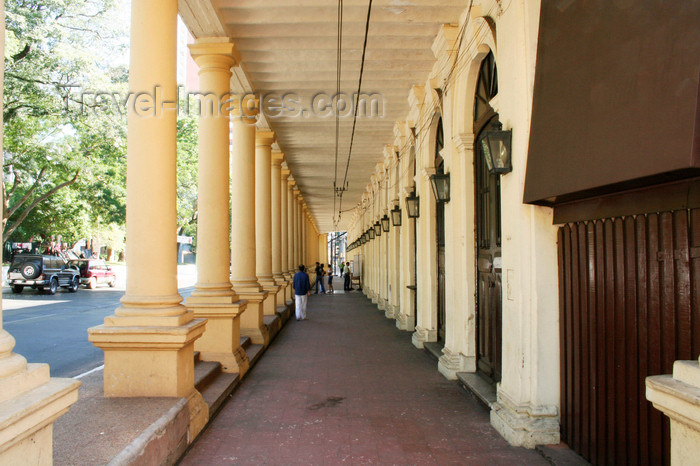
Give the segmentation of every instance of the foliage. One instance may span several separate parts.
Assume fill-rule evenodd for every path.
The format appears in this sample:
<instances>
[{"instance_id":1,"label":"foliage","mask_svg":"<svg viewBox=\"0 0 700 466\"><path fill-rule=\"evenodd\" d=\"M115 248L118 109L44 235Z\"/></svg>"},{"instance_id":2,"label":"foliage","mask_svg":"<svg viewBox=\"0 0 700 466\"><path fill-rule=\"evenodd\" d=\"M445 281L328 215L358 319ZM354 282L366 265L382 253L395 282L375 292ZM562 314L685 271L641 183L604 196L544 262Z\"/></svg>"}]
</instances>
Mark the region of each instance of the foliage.
<instances>
[{"instance_id":1,"label":"foliage","mask_svg":"<svg viewBox=\"0 0 700 466\"><path fill-rule=\"evenodd\" d=\"M197 163L198 159L198 118L187 115L178 119L177 126L177 171L178 175L177 188L177 202L178 234L186 236L196 236L198 177Z\"/></svg>"},{"instance_id":2,"label":"foliage","mask_svg":"<svg viewBox=\"0 0 700 466\"><path fill-rule=\"evenodd\" d=\"M123 249L125 224L126 177L126 118L123 107L95 97L97 91L123 96L127 94L128 72L125 49L128 45L127 16L118 14L128 0L6 0L6 18L5 89L3 107L4 122L3 205L3 240L27 241L31 237L44 239L60 233L69 243L84 238L94 238L118 251ZM179 119L177 125L178 159L178 235L196 236L197 196L198 118L186 115Z\"/></svg>"},{"instance_id":3,"label":"foliage","mask_svg":"<svg viewBox=\"0 0 700 466\"><path fill-rule=\"evenodd\" d=\"M99 224L123 224L125 213L125 119L114 107L96 106L94 101L83 101L80 91L92 89L123 93L126 88L125 66L110 67L109 63L115 52L125 45L126 33L122 23L113 19L114 0L6 0L6 41L3 113L4 125L3 203L4 207L3 238L25 241L31 236L47 238L54 233L70 240L90 236Z\"/></svg>"}]
</instances>

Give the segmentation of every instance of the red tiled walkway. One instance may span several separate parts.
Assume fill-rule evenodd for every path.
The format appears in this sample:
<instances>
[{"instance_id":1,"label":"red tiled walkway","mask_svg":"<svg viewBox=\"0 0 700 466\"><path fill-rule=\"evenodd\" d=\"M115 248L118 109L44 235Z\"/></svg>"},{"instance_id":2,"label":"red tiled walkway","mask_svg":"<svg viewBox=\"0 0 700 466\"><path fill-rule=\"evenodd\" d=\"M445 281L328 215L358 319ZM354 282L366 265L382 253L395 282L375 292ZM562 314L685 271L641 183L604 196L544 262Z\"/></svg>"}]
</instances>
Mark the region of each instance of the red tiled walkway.
<instances>
[{"instance_id":1,"label":"red tiled walkway","mask_svg":"<svg viewBox=\"0 0 700 466\"><path fill-rule=\"evenodd\" d=\"M183 460L182 465L263 464L411 464L472 464L479 465L550 464L535 451L512 447L489 426L489 413L454 383L437 373L435 360L410 344L410 333L401 331L360 293L310 296L306 321L290 321Z\"/></svg>"}]
</instances>

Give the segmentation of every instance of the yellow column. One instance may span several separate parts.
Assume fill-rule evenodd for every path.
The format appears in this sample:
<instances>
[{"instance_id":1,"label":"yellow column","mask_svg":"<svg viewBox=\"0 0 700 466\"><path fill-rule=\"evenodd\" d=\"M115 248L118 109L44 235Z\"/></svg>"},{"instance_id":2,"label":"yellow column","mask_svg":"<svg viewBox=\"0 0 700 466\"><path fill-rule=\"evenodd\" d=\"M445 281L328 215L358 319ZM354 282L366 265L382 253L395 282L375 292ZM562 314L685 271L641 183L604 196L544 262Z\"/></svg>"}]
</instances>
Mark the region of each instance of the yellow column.
<instances>
[{"instance_id":1,"label":"yellow column","mask_svg":"<svg viewBox=\"0 0 700 466\"><path fill-rule=\"evenodd\" d=\"M306 211L306 207L302 198L300 199L301 207L300 205L301 217L301 235L302 239L301 243L302 255L302 261L310 267L315 266L314 261L311 260L308 253L308 247L307 245L309 232L308 229L308 220Z\"/></svg>"},{"instance_id":2,"label":"yellow column","mask_svg":"<svg viewBox=\"0 0 700 466\"><path fill-rule=\"evenodd\" d=\"M240 343L240 314L245 310L246 302L239 302L230 280L229 247L229 115L219 98L230 93L231 67L237 64L239 58L233 43L227 38L201 38L189 46L192 57L200 68L200 92L214 96L209 102L202 101L199 126L199 153L198 166L199 180L197 233L198 237L197 258L197 282L191 297L186 300L187 309L194 311L195 317L208 318L207 329L203 336L195 342L195 350L199 351L201 360L220 362L224 371L244 374L249 368L248 358Z\"/></svg>"},{"instance_id":3,"label":"yellow column","mask_svg":"<svg viewBox=\"0 0 700 466\"><path fill-rule=\"evenodd\" d=\"M301 244L301 218L300 214L299 191L298 187L295 186L293 190L294 226L294 252L295 264L297 267L303 263L303 260L301 254L302 247Z\"/></svg>"},{"instance_id":4,"label":"yellow column","mask_svg":"<svg viewBox=\"0 0 700 466\"><path fill-rule=\"evenodd\" d=\"M292 175L290 175L287 181L287 213L288 217L287 234L287 241L288 245L287 254L289 270L289 274L293 277L299 264L296 259L296 219L294 190L295 182Z\"/></svg>"},{"instance_id":5,"label":"yellow column","mask_svg":"<svg viewBox=\"0 0 700 466\"><path fill-rule=\"evenodd\" d=\"M290 275L289 244L289 225L288 196L288 180L290 173L289 168L281 168L279 184L280 186L280 240L281 270L285 283L284 287L285 291L285 304L290 305L293 298L291 291L292 276Z\"/></svg>"},{"instance_id":6,"label":"yellow column","mask_svg":"<svg viewBox=\"0 0 700 466\"><path fill-rule=\"evenodd\" d=\"M80 382L72 379L50 378L48 364L28 364L25 358L13 352L15 340L3 327L2 310L0 301L0 407L0 464L52 464L53 453L52 444L53 422L68 410L71 405L77 401ZM0 38L0 56L4 56L5 19L4 10L4 2L0 2ZM0 163L3 157L2 145L3 135L2 114L0 114ZM4 68L0 66L0 101L3 96ZM2 216L2 203L0 203L0 219Z\"/></svg>"},{"instance_id":7,"label":"yellow column","mask_svg":"<svg viewBox=\"0 0 700 466\"><path fill-rule=\"evenodd\" d=\"M286 307L286 287L287 283L283 275L282 228L282 197L281 182L282 184L281 166L285 156L280 151L273 151L272 154L270 183L271 183L271 220L272 246L271 250L272 268L272 272L275 284L279 286L279 290L277 294L277 307Z\"/></svg>"},{"instance_id":8,"label":"yellow column","mask_svg":"<svg viewBox=\"0 0 700 466\"><path fill-rule=\"evenodd\" d=\"M267 130L258 131L256 133L255 168L255 224L256 246L256 272L258 281L265 291L269 291L269 296L264 305L264 315L272 316L276 315L277 305L277 295L280 288L275 282L272 271L272 227L271 176L271 145L275 140L274 132Z\"/></svg>"},{"instance_id":9,"label":"yellow column","mask_svg":"<svg viewBox=\"0 0 700 466\"><path fill-rule=\"evenodd\" d=\"M135 97L128 112L127 190L126 238L127 242L127 275L126 292L115 315L106 317L103 325L88 329L89 340L104 351L104 396L109 397L186 397L189 403L191 439L197 434L208 420L208 407L194 387L194 342L205 330L205 319L194 319L193 313L185 308L177 288L176 237L176 120L177 112L176 61L178 0L132 0L131 54L129 88Z\"/></svg>"},{"instance_id":10,"label":"yellow column","mask_svg":"<svg viewBox=\"0 0 700 466\"><path fill-rule=\"evenodd\" d=\"M269 334L263 320L264 304L269 293L263 290L257 280L256 271L256 227L255 196L255 118L258 108L252 101L245 101L232 112L231 192L231 278L234 289L241 298L248 301L248 307L241 317L241 335L249 337L253 343L267 345L269 341Z\"/></svg>"}]
</instances>

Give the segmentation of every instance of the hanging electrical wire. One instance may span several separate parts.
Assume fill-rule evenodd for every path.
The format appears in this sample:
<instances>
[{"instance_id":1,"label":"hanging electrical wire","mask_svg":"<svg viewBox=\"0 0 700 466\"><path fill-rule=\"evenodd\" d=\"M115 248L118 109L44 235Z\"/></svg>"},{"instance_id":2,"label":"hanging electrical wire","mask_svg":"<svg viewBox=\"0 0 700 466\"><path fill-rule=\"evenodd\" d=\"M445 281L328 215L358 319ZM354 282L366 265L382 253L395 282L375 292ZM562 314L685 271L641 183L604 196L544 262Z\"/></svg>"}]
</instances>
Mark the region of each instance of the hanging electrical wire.
<instances>
[{"instance_id":1,"label":"hanging electrical wire","mask_svg":"<svg viewBox=\"0 0 700 466\"><path fill-rule=\"evenodd\" d=\"M362 83L364 68L369 27L371 15L372 4L372 0L369 0L365 29L364 39L360 71L358 82L358 88L356 96L356 100L354 109L353 122L347 161L342 186L346 187L347 178L352 152L356 127L357 117L359 106L359 100L361 93ZM341 190L340 197L339 217L342 210L342 205L343 193Z\"/></svg>"},{"instance_id":2,"label":"hanging electrical wire","mask_svg":"<svg viewBox=\"0 0 700 466\"><path fill-rule=\"evenodd\" d=\"M336 87L335 112L335 156L334 179L333 185L334 195L334 205L333 209L334 217L334 228L337 229L337 225L340 220L340 214L338 214L338 219L335 218L336 206L336 199L338 196L337 175L338 163L340 124L338 105L338 96L340 95L342 62L342 41L343 19L343 0L338 0L337 19L337 64Z\"/></svg>"}]
</instances>

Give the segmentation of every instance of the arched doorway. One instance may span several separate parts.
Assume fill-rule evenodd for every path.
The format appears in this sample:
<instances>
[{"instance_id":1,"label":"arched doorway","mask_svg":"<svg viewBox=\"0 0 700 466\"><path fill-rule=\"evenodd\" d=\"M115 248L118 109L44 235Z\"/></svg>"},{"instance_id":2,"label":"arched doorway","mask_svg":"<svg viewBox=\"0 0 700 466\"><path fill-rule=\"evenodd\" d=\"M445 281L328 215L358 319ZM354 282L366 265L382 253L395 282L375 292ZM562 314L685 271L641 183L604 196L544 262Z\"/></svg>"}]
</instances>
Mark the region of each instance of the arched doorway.
<instances>
[{"instance_id":1,"label":"arched doorway","mask_svg":"<svg viewBox=\"0 0 700 466\"><path fill-rule=\"evenodd\" d=\"M436 227L437 249L437 332L438 341L444 343L445 339L445 243L445 204L436 200ZM445 174L444 161L440 153L444 147L444 136L442 124L442 119L440 118L437 125L435 144L434 165L435 163L436 174Z\"/></svg>"},{"instance_id":2,"label":"arched doorway","mask_svg":"<svg viewBox=\"0 0 700 466\"><path fill-rule=\"evenodd\" d=\"M498 121L498 116L489 103L498 94L497 70L494 55L490 52L481 62L474 100L474 133L477 141L474 160L476 240L477 245L476 268L477 284L476 288L477 338L477 371L494 384L501 380L501 343L502 294L501 243L501 217L500 176L489 173L479 141L490 127Z\"/></svg>"}]
</instances>

